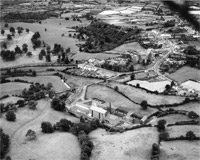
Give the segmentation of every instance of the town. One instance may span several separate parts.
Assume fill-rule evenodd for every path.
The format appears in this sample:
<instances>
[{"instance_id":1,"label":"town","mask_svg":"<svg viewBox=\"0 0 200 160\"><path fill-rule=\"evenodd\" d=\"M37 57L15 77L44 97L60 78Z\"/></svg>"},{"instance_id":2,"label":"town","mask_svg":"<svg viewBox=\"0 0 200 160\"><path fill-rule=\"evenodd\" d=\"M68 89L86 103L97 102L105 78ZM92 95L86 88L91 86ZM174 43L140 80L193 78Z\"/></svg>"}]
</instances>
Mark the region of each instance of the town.
<instances>
[{"instance_id":1,"label":"town","mask_svg":"<svg viewBox=\"0 0 200 160\"><path fill-rule=\"evenodd\" d=\"M196 160L200 158L199 148L200 134L200 27L200 3L196 0L187 1L143 0L4 0L0 2L1 7L0 66L0 111L1 150L0 159L7 160L61 160L65 159L72 160L144 160L148 159L155 160Z\"/></svg>"}]
</instances>

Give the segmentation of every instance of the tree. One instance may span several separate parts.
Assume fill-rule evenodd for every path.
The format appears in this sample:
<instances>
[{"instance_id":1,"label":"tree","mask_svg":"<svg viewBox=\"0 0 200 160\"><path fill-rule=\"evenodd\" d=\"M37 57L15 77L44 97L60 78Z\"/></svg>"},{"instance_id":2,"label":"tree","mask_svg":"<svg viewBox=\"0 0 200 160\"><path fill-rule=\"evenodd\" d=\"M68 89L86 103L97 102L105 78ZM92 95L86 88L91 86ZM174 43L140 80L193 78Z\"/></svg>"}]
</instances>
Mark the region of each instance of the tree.
<instances>
[{"instance_id":1,"label":"tree","mask_svg":"<svg viewBox=\"0 0 200 160\"><path fill-rule=\"evenodd\" d=\"M0 159L3 159L8 151L9 150L10 140L8 135L4 133L2 128L0 128L0 140L1 144L0 142L1 146L0 149L1 147L0 152Z\"/></svg>"},{"instance_id":2,"label":"tree","mask_svg":"<svg viewBox=\"0 0 200 160\"><path fill-rule=\"evenodd\" d=\"M20 101L19 99L16 103L17 106L18 104L18 107L24 107L25 103L25 101L20 99Z\"/></svg>"},{"instance_id":3,"label":"tree","mask_svg":"<svg viewBox=\"0 0 200 160\"><path fill-rule=\"evenodd\" d=\"M25 42L22 46L22 50L26 53L28 50L28 46Z\"/></svg>"},{"instance_id":4,"label":"tree","mask_svg":"<svg viewBox=\"0 0 200 160\"><path fill-rule=\"evenodd\" d=\"M160 130L160 132L165 130L165 128L166 120L162 119L157 122L157 128L159 132Z\"/></svg>"},{"instance_id":5,"label":"tree","mask_svg":"<svg viewBox=\"0 0 200 160\"><path fill-rule=\"evenodd\" d=\"M51 62L51 56L49 52L46 56L46 62Z\"/></svg>"},{"instance_id":6,"label":"tree","mask_svg":"<svg viewBox=\"0 0 200 160\"><path fill-rule=\"evenodd\" d=\"M9 26L6 22L4 26L6 28L8 28Z\"/></svg>"},{"instance_id":7,"label":"tree","mask_svg":"<svg viewBox=\"0 0 200 160\"><path fill-rule=\"evenodd\" d=\"M135 79L135 74L134 73L132 74L131 75L130 77L132 81L133 80Z\"/></svg>"},{"instance_id":8,"label":"tree","mask_svg":"<svg viewBox=\"0 0 200 160\"><path fill-rule=\"evenodd\" d=\"M28 29L26 29L26 31L28 34L30 30Z\"/></svg>"},{"instance_id":9,"label":"tree","mask_svg":"<svg viewBox=\"0 0 200 160\"><path fill-rule=\"evenodd\" d=\"M42 53L42 56L46 56L46 52L43 48L40 52L41 55Z\"/></svg>"},{"instance_id":10,"label":"tree","mask_svg":"<svg viewBox=\"0 0 200 160\"><path fill-rule=\"evenodd\" d=\"M193 140L197 137L196 136L193 131L189 131L186 133L186 137L190 139L188 140Z\"/></svg>"},{"instance_id":11,"label":"tree","mask_svg":"<svg viewBox=\"0 0 200 160\"><path fill-rule=\"evenodd\" d=\"M28 52L26 55L29 57L31 57L33 55L32 52Z\"/></svg>"},{"instance_id":12,"label":"tree","mask_svg":"<svg viewBox=\"0 0 200 160\"><path fill-rule=\"evenodd\" d=\"M20 28L18 31L19 36L22 32L22 30Z\"/></svg>"},{"instance_id":13,"label":"tree","mask_svg":"<svg viewBox=\"0 0 200 160\"><path fill-rule=\"evenodd\" d=\"M6 115L6 119L9 121L15 121L16 119L16 113L15 115L14 111L11 111L11 110L7 112Z\"/></svg>"},{"instance_id":14,"label":"tree","mask_svg":"<svg viewBox=\"0 0 200 160\"><path fill-rule=\"evenodd\" d=\"M159 145L155 143L152 145L152 155L156 155L159 154L160 150Z\"/></svg>"},{"instance_id":15,"label":"tree","mask_svg":"<svg viewBox=\"0 0 200 160\"><path fill-rule=\"evenodd\" d=\"M67 132L68 130L69 132L71 125L72 127L72 122L66 119L61 119L60 122L59 122L55 125L57 126L59 130Z\"/></svg>"},{"instance_id":16,"label":"tree","mask_svg":"<svg viewBox=\"0 0 200 160\"><path fill-rule=\"evenodd\" d=\"M58 98L54 98L51 103L51 107L55 110L60 111L64 111L65 109L65 104L62 100Z\"/></svg>"},{"instance_id":17,"label":"tree","mask_svg":"<svg viewBox=\"0 0 200 160\"><path fill-rule=\"evenodd\" d=\"M165 87L165 88L167 91L171 89L171 87L168 83Z\"/></svg>"},{"instance_id":18,"label":"tree","mask_svg":"<svg viewBox=\"0 0 200 160\"><path fill-rule=\"evenodd\" d=\"M37 76L37 73L34 69L32 72L32 76L34 77Z\"/></svg>"},{"instance_id":19,"label":"tree","mask_svg":"<svg viewBox=\"0 0 200 160\"><path fill-rule=\"evenodd\" d=\"M115 88L115 91L118 91L119 90L118 86L115 86L114 90Z\"/></svg>"},{"instance_id":20,"label":"tree","mask_svg":"<svg viewBox=\"0 0 200 160\"><path fill-rule=\"evenodd\" d=\"M4 42L2 45L3 48L7 49L7 44Z\"/></svg>"},{"instance_id":21,"label":"tree","mask_svg":"<svg viewBox=\"0 0 200 160\"><path fill-rule=\"evenodd\" d=\"M35 140L37 138L36 133L36 132L30 129L29 129L26 134L25 136L27 139L28 140Z\"/></svg>"},{"instance_id":22,"label":"tree","mask_svg":"<svg viewBox=\"0 0 200 160\"><path fill-rule=\"evenodd\" d=\"M161 132L159 135L159 137L160 141L169 139L169 133L167 132Z\"/></svg>"},{"instance_id":23,"label":"tree","mask_svg":"<svg viewBox=\"0 0 200 160\"><path fill-rule=\"evenodd\" d=\"M50 82L46 84L48 85L46 87L48 90L52 88L53 86L54 85Z\"/></svg>"},{"instance_id":24,"label":"tree","mask_svg":"<svg viewBox=\"0 0 200 160\"><path fill-rule=\"evenodd\" d=\"M38 56L39 60L42 60L43 58L43 56L40 52Z\"/></svg>"},{"instance_id":25,"label":"tree","mask_svg":"<svg viewBox=\"0 0 200 160\"><path fill-rule=\"evenodd\" d=\"M1 31L2 36L3 34L4 36L5 31L3 28Z\"/></svg>"},{"instance_id":26,"label":"tree","mask_svg":"<svg viewBox=\"0 0 200 160\"><path fill-rule=\"evenodd\" d=\"M4 159L7 160L12 160L10 156L8 156Z\"/></svg>"},{"instance_id":27,"label":"tree","mask_svg":"<svg viewBox=\"0 0 200 160\"><path fill-rule=\"evenodd\" d=\"M7 40L12 40L12 36L9 34L7 34Z\"/></svg>"},{"instance_id":28,"label":"tree","mask_svg":"<svg viewBox=\"0 0 200 160\"><path fill-rule=\"evenodd\" d=\"M17 44L15 48L15 53L20 54L22 53L22 50L21 49Z\"/></svg>"},{"instance_id":29,"label":"tree","mask_svg":"<svg viewBox=\"0 0 200 160\"><path fill-rule=\"evenodd\" d=\"M196 119L199 118L199 115L194 112L195 111L191 111L188 113L188 117L192 119Z\"/></svg>"},{"instance_id":30,"label":"tree","mask_svg":"<svg viewBox=\"0 0 200 160\"><path fill-rule=\"evenodd\" d=\"M148 106L148 104L146 100L143 100L140 105L141 105L142 109L146 110Z\"/></svg>"},{"instance_id":31,"label":"tree","mask_svg":"<svg viewBox=\"0 0 200 160\"><path fill-rule=\"evenodd\" d=\"M15 32L15 28L14 27L10 27L10 31L13 35Z\"/></svg>"},{"instance_id":32,"label":"tree","mask_svg":"<svg viewBox=\"0 0 200 160\"><path fill-rule=\"evenodd\" d=\"M42 122L41 124L42 132L45 133L53 133L54 131L52 124L49 122Z\"/></svg>"},{"instance_id":33,"label":"tree","mask_svg":"<svg viewBox=\"0 0 200 160\"><path fill-rule=\"evenodd\" d=\"M34 110L36 110L36 107L38 103L36 101L32 100L28 102L29 109Z\"/></svg>"}]
</instances>

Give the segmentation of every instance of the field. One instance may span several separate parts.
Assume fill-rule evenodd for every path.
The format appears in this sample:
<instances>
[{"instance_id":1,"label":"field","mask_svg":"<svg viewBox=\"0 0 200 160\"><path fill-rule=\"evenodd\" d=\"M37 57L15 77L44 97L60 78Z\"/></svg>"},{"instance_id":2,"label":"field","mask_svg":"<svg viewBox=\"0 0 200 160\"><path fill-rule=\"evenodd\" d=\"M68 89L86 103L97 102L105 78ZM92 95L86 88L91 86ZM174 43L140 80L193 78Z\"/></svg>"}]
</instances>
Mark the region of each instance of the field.
<instances>
[{"instance_id":1,"label":"field","mask_svg":"<svg viewBox=\"0 0 200 160\"><path fill-rule=\"evenodd\" d=\"M54 123L58 121L63 118L69 119L73 122L79 122L79 120L67 114L55 111L51 109L49 101L41 100L38 101L37 110L34 111L27 108L20 108L16 113L16 122L9 122L4 119L6 118L1 118L0 121L5 132L10 135L12 140L11 142L11 146L10 150L8 154L14 159L26 160L27 159L58 159L65 160L63 159L75 160L79 160L80 152L79 143L76 137L68 133L60 133L58 132L50 134L42 134L40 126L43 121L48 121ZM25 139L25 135L29 128L35 131L37 135L37 140L33 141L28 141ZM2 116L5 117L5 115Z\"/></svg>"},{"instance_id":2,"label":"field","mask_svg":"<svg viewBox=\"0 0 200 160\"><path fill-rule=\"evenodd\" d=\"M179 110L192 111L196 112L199 116L200 114L200 103L196 102L191 102L193 103L190 103L178 106L179 107L172 107L176 110Z\"/></svg>"},{"instance_id":3,"label":"field","mask_svg":"<svg viewBox=\"0 0 200 160\"><path fill-rule=\"evenodd\" d=\"M30 84L26 83L12 82L8 83L6 83L0 84L1 96L5 95L9 94L7 95L12 95L21 94L22 90L25 88L29 88Z\"/></svg>"},{"instance_id":4,"label":"field","mask_svg":"<svg viewBox=\"0 0 200 160\"><path fill-rule=\"evenodd\" d=\"M74 76L68 74L62 73L60 71L60 75L61 74L67 79L67 83L73 88L77 88L81 86L90 85L88 84L96 83L100 81L103 81L98 79L86 78L82 77Z\"/></svg>"},{"instance_id":5,"label":"field","mask_svg":"<svg viewBox=\"0 0 200 160\"><path fill-rule=\"evenodd\" d=\"M65 86L65 85L61 80L59 77L55 76L41 76L31 77L25 76L23 77L19 77L9 78L10 80L17 79L26 80L24 81L32 82L36 83L37 82L41 84L47 85L49 82L53 84L53 89L57 92L61 92L69 89L69 88Z\"/></svg>"},{"instance_id":6,"label":"field","mask_svg":"<svg viewBox=\"0 0 200 160\"><path fill-rule=\"evenodd\" d=\"M109 85L113 87L118 86L119 90L120 91L124 93L127 96L138 103L140 103L144 100L147 100L148 103L152 105L166 104L170 104L182 102L185 99L182 97L174 96L158 95L154 94L150 94L143 90L126 85L121 84L112 82L114 83L109 83Z\"/></svg>"},{"instance_id":7,"label":"field","mask_svg":"<svg viewBox=\"0 0 200 160\"><path fill-rule=\"evenodd\" d=\"M172 141L170 142L162 142L161 145L161 152L160 159L165 160L195 160L199 159L200 155L199 148L199 141Z\"/></svg>"},{"instance_id":8,"label":"field","mask_svg":"<svg viewBox=\"0 0 200 160\"><path fill-rule=\"evenodd\" d=\"M200 135L200 127L196 125L184 125L182 126L175 126L167 127L166 131L169 133L170 137L181 137L179 136L184 135L184 137L186 133L191 130L192 131L196 134L195 135L199 137Z\"/></svg>"},{"instance_id":9,"label":"field","mask_svg":"<svg viewBox=\"0 0 200 160\"><path fill-rule=\"evenodd\" d=\"M138 84L141 86L139 87L145 88L151 91L158 91L159 93L164 91L165 90L165 86L168 84L171 84L171 82L167 81L150 82L146 81L134 80L127 83L135 86Z\"/></svg>"},{"instance_id":10,"label":"field","mask_svg":"<svg viewBox=\"0 0 200 160\"><path fill-rule=\"evenodd\" d=\"M115 91L114 90L104 86L98 85L92 85L87 88L86 97L86 99L95 98L103 100L107 102L111 102L113 106L117 107L118 108L122 108L128 111L133 112L136 114L138 114L140 116L148 115L156 111L156 109L149 108L146 110L142 110L140 105L138 105L136 104L124 97L120 94Z\"/></svg>"},{"instance_id":11,"label":"field","mask_svg":"<svg viewBox=\"0 0 200 160\"><path fill-rule=\"evenodd\" d=\"M196 69L197 68L193 68L186 66L185 66L181 68L175 72L169 75L168 77L178 82L178 83L182 83L190 79L198 81L200 81L200 70Z\"/></svg>"},{"instance_id":12,"label":"field","mask_svg":"<svg viewBox=\"0 0 200 160\"><path fill-rule=\"evenodd\" d=\"M143 128L135 130L129 131L122 133L110 134L105 131L106 130L99 129L94 131L90 133L90 136L95 146L92 152L92 155L91 160L102 160L106 159L113 160L145 160L150 159L151 153L151 148L152 144L157 142L158 134L156 129L154 128Z\"/></svg>"},{"instance_id":13,"label":"field","mask_svg":"<svg viewBox=\"0 0 200 160\"><path fill-rule=\"evenodd\" d=\"M29 50L32 54L32 56L30 57L26 56L25 54L21 56L16 56L16 57L15 61L3 61L1 57L0 59L1 67L12 67L18 65L30 64L39 63L44 63L45 61L45 57L43 60L39 60L38 55L41 49L42 48L37 48L35 51L33 48L33 44L32 46L31 38L34 33L30 31L31 32L27 33L24 30L23 33L20 35L16 34L12 41L11 42L6 39L6 36L8 32L8 30L7 29L5 35L1 37L0 41L2 41L6 42L9 50L14 50L17 45L21 48L22 48L22 46L25 42L28 46L28 52ZM54 56L52 56L51 59L53 61L54 61L58 58Z\"/></svg>"},{"instance_id":14,"label":"field","mask_svg":"<svg viewBox=\"0 0 200 160\"><path fill-rule=\"evenodd\" d=\"M16 97L10 96L10 97L0 100L0 103L5 103L3 104L10 103L15 103L19 100L24 99L22 98Z\"/></svg>"},{"instance_id":15,"label":"field","mask_svg":"<svg viewBox=\"0 0 200 160\"><path fill-rule=\"evenodd\" d=\"M171 114L163 117L161 117L157 119L158 121L162 119L165 119L168 125L169 124L173 124L180 121L187 121L192 120L190 118L184 115L178 114Z\"/></svg>"}]
</instances>

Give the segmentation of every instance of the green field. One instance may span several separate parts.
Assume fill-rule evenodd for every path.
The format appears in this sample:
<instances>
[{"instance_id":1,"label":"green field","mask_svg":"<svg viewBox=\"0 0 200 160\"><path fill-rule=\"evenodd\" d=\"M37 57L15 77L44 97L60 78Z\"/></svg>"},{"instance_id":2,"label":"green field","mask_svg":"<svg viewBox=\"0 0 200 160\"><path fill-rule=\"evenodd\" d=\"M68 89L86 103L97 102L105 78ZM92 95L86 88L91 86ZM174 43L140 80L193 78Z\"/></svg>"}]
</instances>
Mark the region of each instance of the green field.
<instances>
[{"instance_id":1,"label":"green field","mask_svg":"<svg viewBox=\"0 0 200 160\"><path fill-rule=\"evenodd\" d=\"M175 72L167 76L170 78L178 82L178 83L182 83L190 79L193 80L200 81L200 70L198 70L198 69L186 66L183 67L179 69Z\"/></svg>"}]
</instances>

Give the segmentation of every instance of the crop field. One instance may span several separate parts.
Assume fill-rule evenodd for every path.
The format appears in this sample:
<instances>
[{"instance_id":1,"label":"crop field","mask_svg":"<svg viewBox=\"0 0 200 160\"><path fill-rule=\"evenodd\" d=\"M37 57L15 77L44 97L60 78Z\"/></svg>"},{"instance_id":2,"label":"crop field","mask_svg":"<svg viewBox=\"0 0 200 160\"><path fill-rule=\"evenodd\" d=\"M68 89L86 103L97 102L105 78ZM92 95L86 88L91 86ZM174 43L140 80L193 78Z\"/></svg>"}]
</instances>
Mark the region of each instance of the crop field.
<instances>
[{"instance_id":1,"label":"crop field","mask_svg":"<svg viewBox=\"0 0 200 160\"><path fill-rule=\"evenodd\" d=\"M167 142L161 142L161 150L160 159L165 160L195 160L199 159L200 155L199 148L199 141L171 141Z\"/></svg>"},{"instance_id":2,"label":"crop field","mask_svg":"<svg viewBox=\"0 0 200 160\"><path fill-rule=\"evenodd\" d=\"M182 83L190 79L198 81L200 81L200 70L190 67L186 66L183 67L179 69L175 72L169 75L169 79L170 78L178 82L178 83Z\"/></svg>"},{"instance_id":3,"label":"crop field","mask_svg":"<svg viewBox=\"0 0 200 160\"><path fill-rule=\"evenodd\" d=\"M89 135L95 146L92 152L92 155L91 160L101 160L105 159L114 160L131 160L129 159L136 160L148 160L151 154L151 147L153 143L157 142L158 134L157 130L154 128L142 128L135 130L129 131L122 133L108 134L105 130L101 129L96 130L90 133L90 135Z\"/></svg>"},{"instance_id":4,"label":"crop field","mask_svg":"<svg viewBox=\"0 0 200 160\"><path fill-rule=\"evenodd\" d=\"M134 113L139 115L140 116L148 115L158 110L150 108L149 108L146 110L142 110L140 105L138 105L134 103L128 99L124 97L120 94L114 90L104 86L96 85L92 85L88 87L86 93L86 99L96 98L99 99L109 102L111 102L113 106L117 107L118 108L122 108L128 111L134 112Z\"/></svg>"},{"instance_id":5,"label":"crop field","mask_svg":"<svg viewBox=\"0 0 200 160\"><path fill-rule=\"evenodd\" d=\"M11 83L6 83L0 84L1 96L5 95L9 94L7 95L12 95L21 94L22 90L26 88L29 88L30 84L26 83L14 82L9 82Z\"/></svg>"},{"instance_id":6,"label":"crop field","mask_svg":"<svg viewBox=\"0 0 200 160\"><path fill-rule=\"evenodd\" d=\"M61 80L59 77L55 76L39 76L33 77L25 76L23 77L19 77L9 78L10 80L17 79L26 80L24 81L32 82L36 83L37 82L41 84L47 85L50 81L51 84L52 82L53 88L56 92L61 92L69 89L69 88L65 86L65 85Z\"/></svg>"},{"instance_id":7,"label":"crop field","mask_svg":"<svg viewBox=\"0 0 200 160\"><path fill-rule=\"evenodd\" d=\"M183 97L173 96L159 95L147 93L146 91L136 88L130 86L117 83L113 82L108 84L113 88L116 86L118 86L120 92L122 92L127 96L133 100L138 103L140 103L144 100L145 100L149 103L148 104L154 105L165 104L170 104L182 102L184 99Z\"/></svg>"}]
</instances>

